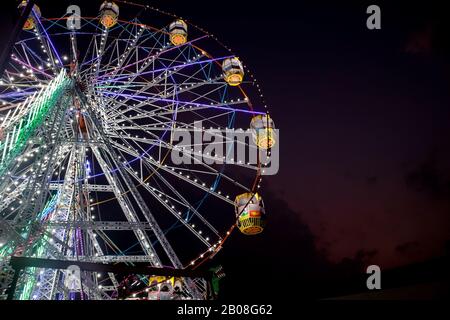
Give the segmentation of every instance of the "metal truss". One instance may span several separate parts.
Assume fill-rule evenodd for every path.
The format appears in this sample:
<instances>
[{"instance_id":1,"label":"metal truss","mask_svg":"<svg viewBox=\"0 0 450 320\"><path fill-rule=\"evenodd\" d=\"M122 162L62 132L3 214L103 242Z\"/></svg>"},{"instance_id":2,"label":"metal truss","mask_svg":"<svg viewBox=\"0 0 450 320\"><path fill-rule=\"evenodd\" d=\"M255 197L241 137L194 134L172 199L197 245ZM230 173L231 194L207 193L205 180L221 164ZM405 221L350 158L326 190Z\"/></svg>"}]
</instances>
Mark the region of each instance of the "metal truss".
<instances>
[{"instance_id":1,"label":"metal truss","mask_svg":"<svg viewBox=\"0 0 450 320\"><path fill-rule=\"evenodd\" d=\"M223 78L221 64L224 59L234 56L210 35L195 27L188 42L179 46L170 44L167 27L154 27L146 24L148 17L118 23L112 28L104 28L96 18L81 18L81 30L67 30L64 18L36 18L36 29L24 32L13 48L13 54L0 84L0 272L0 298L12 280L9 263L12 256L103 264L123 263L130 266L137 263L145 263L156 268L168 266L174 270L187 270L198 260L218 251L235 222L233 198L236 194L255 191L260 187L260 163L225 159L198 148L198 142L192 141L179 150L174 137L177 128L195 132L213 128L222 130L247 126L254 114L265 114L265 110L255 110L254 105L264 106L262 101L252 99L261 95L253 80L245 81L241 87L230 87ZM82 271L81 287L71 290L64 284L69 275L67 270L33 267L23 271L18 277L14 298L43 300L66 299L116 299L121 281L116 274L109 272L101 276L93 271ZM204 299L208 290L206 280L199 278L184 278L182 296L193 299ZM171 154L180 151L192 162L179 164L172 161ZM218 132L217 136L224 139L219 145L227 155L230 151L226 134ZM36 119L31 131L21 134L27 119ZM210 165L198 160L199 155L218 162ZM228 217L218 217L224 212L230 212ZM214 58L208 50L218 52ZM200 120L202 128L195 127ZM64 43L68 47L56 47Z\"/></svg>"}]
</instances>

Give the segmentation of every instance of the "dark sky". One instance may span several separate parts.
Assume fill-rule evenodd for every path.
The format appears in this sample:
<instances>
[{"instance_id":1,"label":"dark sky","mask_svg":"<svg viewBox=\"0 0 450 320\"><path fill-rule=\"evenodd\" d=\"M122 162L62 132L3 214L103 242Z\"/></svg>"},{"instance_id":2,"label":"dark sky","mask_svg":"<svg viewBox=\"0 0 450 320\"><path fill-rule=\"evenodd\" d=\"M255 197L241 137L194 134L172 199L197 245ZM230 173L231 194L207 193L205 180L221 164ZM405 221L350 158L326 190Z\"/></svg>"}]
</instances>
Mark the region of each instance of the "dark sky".
<instances>
[{"instance_id":1,"label":"dark sky","mask_svg":"<svg viewBox=\"0 0 450 320\"><path fill-rule=\"evenodd\" d=\"M389 1L345 1L280 1L275 2L230 1L212 5L209 1L194 1L182 4L178 1L154 1L154 5L174 12L204 27L215 34L235 51L251 69L261 85L275 121L280 130L281 168L277 176L266 179L265 186L266 205L272 221L266 233L254 239L249 239L237 234L228 243L222 258L234 278L231 282L236 285L241 281L257 288L282 279L293 286L303 286L310 275L331 274L330 269L349 264L359 271L370 263L378 264L383 269L405 265L443 255L450 236L450 166L449 85L450 80L449 29L443 7L428 1ZM366 7L374 3L381 7L382 30L366 29ZM296 279L282 277L286 268L296 269ZM263 281L264 285L254 283Z\"/></svg>"},{"instance_id":2,"label":"dark sky","mask_svg":"<svg viewBox=\"0 0 450 320\"><path fill-rule=\"evenodd\" d=\"M281 131L281 169L279 175L266 180L266 188L288 204L311 230L318 248L326 250L327 256L335 263L345 257L352 257L360 250L376 251L372 261L388 268L443 254L449 235L449 107L449 67L448 32L443 7L429 2L415 2L397 1L393 4L377 1L382 13L382 30L366 29L366 7L373 2L351 1L343 4L332 1L297 1L295 5L286 1L232 4L228 2L214 8L202 0L179 6L179 1L156 1L155 5L171 10L207 28L238 53L255 74L263 89L275 121ZM274 215L284 215L269 202L269 212Z\"/></svg>"},{"instance_id":3,"label":"dark sky","mask_svg":"<svg viewBox=\"0 0 450 320\"><path fill-rule=\"evenodd\" d=\"M207 29L232 48L253 72L261 86L276 124L280 130L281 168L277 176L265 179L264 194L271 221L265 234L250 239L235 233L218 258L233 276L232 286L246 280L250 289L263 286L254 282L286 281L292 285L300 285L309 275L351 261L379 264L383 269L412 263L444 254L449 240L450 178L450 104L449 85L450 80L449 29L443 7L430 2L388 1L306 1L208 1L154 0L151 5L170 11ZM381 8L381 30L367 30L366 25L368 4L378 4ZM283 268L298 268L295 279L281 277Z\"/></svg>"}]
</instances>

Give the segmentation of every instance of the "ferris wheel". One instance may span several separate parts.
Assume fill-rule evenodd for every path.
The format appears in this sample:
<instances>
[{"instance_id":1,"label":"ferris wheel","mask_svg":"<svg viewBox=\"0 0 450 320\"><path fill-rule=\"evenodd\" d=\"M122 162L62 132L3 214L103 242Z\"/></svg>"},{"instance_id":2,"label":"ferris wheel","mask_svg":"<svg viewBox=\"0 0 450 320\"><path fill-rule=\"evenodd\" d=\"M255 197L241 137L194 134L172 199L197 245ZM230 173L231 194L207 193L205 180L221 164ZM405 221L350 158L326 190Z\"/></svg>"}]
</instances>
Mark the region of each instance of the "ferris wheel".
<instances>
[{"instance_id":1,"label":"ferris wheel","mask_svg":"<svg viewBox=\"0 0 450 320\"><path fill-rule=\"evenodd\" d=\"M9 280L8 263L12 256L104 263L147 263L154 267L170 267L176 269L194 269L216 254L235 228L248 235L261 233L266 225L266 215L260 187L263 174L271 149L276 143L275 125L266 108L259 86L241 60L211 34L184 20L155 8L122 2L104 1L96 17L67 15L57 18L45 18L45 9L34 6L15 45L0 84L0 268L0 290L6 289ZM80 286L67 287L69 271L43 268L30 268L21 274L14 299L116 299L122 282L117 275L84 272ZM163 296L171 300L176 296L185 299L205 299L205 283L200 279L162 278L155 282L172 286ZM237 152L228 132L249 132L252 138L238 141L245 155L256 151L256 161L250 161ZM118 3L138 12L134 17L122 19ZM147 292L155 292L152 281L141 279ZM206 134L211 137L209 147L203 146ZM180 143L180 136L193 138ZM28 5L25 0L18 9Z\"/></svg>"}]
</instances>

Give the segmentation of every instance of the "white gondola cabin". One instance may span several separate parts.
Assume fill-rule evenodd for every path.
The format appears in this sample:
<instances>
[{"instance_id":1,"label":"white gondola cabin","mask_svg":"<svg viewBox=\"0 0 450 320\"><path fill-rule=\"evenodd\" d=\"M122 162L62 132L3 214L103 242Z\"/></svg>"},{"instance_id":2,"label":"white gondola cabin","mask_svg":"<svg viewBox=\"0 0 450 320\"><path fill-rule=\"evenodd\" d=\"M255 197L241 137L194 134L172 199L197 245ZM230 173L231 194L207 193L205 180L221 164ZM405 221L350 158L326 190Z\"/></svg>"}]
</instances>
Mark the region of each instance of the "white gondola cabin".
<instances>
[{"instance_id":1,"label":"white gondola cabin","mask_svg":"<svg viewBox=\"0 0 450 320\"><path fill-rule=\"evenodd\" d=\"M275 145L276 141L276 137L275 126L274 122L269 115L259 115L252 118L250 125L251 130L254 143L260 148L265 150L271 148Z\"/></svg>"},{"instance_id":2,"label":"white gondola cabin","mask_svg":"<svg viewBox=\"0 0 450 320\"><path fill-rule=\"evenodd\" d=\"M37 5L33 5L33 7L32 11L25 22L23 28L23 30L31 30L35 28L37 24L36 20L34 19L38 19L41 17L41 13L40 9ZM20 10L24 10L28 3L29 2L25 0L20 3L18 7Z\"/></svg>"},{"instance_id":3,"label":"white gondola cabin","mask_svg":"<svg viewBox=\"0 0 450 320\"><path fill-rule=\"evenodd\" d=\"M100 21L103 26L107 28L111 28L112 27L117 23L119 14L119 9L118 5L111 1L104 1L101 6L100 9Z\"/></svg>"},{"instance_id":4,"label":"white gondola cabin","mask_svg":"<svg viewBox=\"0 0 450 320\"><path fill-rule=\"evenodd\" d=\"M169 28L170 40L173 45L177 46L185 44L187 42L188 32L188 27L186 23L182 20L180 19L173 22L169 25Z\"/></svg>"},{"instance_id":5,"label":"white gondola cabin","mask_svg":"<svg viewBox=\"0 0 450 320\"><path fill-rule=\"evenodd\" d=\"M241 84L243 80L244 76L244 69L242 63L237 57L232 57L234 58L228 58L223 61L222 65L222 69L225 81L231 86L237 86Z\"/></svg>"},{"instance_id":6,"label":"white gondola cabin","mask_svg":"<svg viewBox=\"0 0 450 320\"><path fill-rule=\"evenodd\" d=\"M260 233L264 230L266 223L266 218L264 204L262 199L258 193L243 193L245 194L238 195L235 200L235 207L237 218L237 226L242 233L246 235L255 235Z\"/></svg>"}]
</instances>

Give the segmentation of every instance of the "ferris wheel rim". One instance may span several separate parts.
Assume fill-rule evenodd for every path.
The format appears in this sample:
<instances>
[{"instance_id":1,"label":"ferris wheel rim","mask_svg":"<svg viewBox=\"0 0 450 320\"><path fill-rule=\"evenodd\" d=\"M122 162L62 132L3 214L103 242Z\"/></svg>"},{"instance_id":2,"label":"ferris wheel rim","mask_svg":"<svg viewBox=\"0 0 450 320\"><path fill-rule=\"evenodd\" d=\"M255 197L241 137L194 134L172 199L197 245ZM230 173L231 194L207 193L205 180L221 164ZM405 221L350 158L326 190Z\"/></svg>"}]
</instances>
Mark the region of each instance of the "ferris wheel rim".
<instances>
[{"instance_id":1,"label":"ferris wheel rim","mask_svg":"<svg viewBox=\"0 0 450 320\"><path fill-rule=\"evenodd\" d=\"M159 29L150 25L128 21L118 19L118 23L119 22L125 25L145 26L157 32L167 33L164 28ZM243 88L239 86L241 92L247 100L246 99L246 103L248 107L250 112L255 115L260 114L266 114L262 112L257 112L253 110L253 105L250 99ZM40 19L51 21L55 21L66 20L70 17L59 17L47 18L41 15ZM193 45L195 47L206 54L206 56L213 58L213 56L204 49L200 47ZM68 30L67 32L62 32L57 35L60 36L65 36L73 33L77 34L77 32L72 31ZM89 20L98 21L99 17L79 17L82 19ZM127 162L132 163L140 160L140 157L136 157ZM150 146L142 155L146 154L146 153L155 146ZM25 41L33 40L37 37L31 37L28 39L20 40ZM220 45L225 48L217 39L211 39L220 44ZM221 64L217 61L213 61L219 66ZM164 135L168 133L168 128L163 134ZM169 48L171 49L175 49L178 47L176 46ZM105 174L101 173L96 176L101 176ZM255 176L255 182L258 178L258 176ZM204 31L195 26L195 27L203 32ZM205 36L211 38L207 33ZM192 25L188 21L187 24ZM92 33L92 35L96 35L96 33ZM259 169L261 164L258 164ZM118 168L113 169L118 171ZM61 182L59 181L52 181L55 182ZM217 59L222 59L221 57Z\"/></svg>"},{"instance_id":2,"label":"ferris wheel rim","mask_svg":"<svg viewBox=\"0 0 450 320\"><path fill-rule=\"evenodd\" d=\"M244 88L239 85L239 89L244 96L248 98L247 104L251 112L253 110L253 105L247 95ZM221 240L218 245L220 247L228 238L231 233L235 227L234 223ZM258 183L258 178L259 180L261 176L258 170L254 180L250 191L254 192ZM42 17L41 19L44 21L56 21L65 20L68 18L48 18ZM198 258L199 259L205 261L209 256L215 254L211 251L209 255L207 251ZM224 46L216 39L208 34L205 35L231 52L229 49ZM146 178L145 178L143 183L136 185L136 188L140 186L153 176L156 173L153 173ZM118 23L138 25L140 26L143 24L138 24L118 20ZM207 56L214 57L207 52L199 47L195 47L199 50L206 53ZM87 19L98 20L98 17L84 17L80 17L83 19ZM150 28L155 29L159 32L166 33L168 32L162 31L165 29L159 29L152 27ZM186 268L192 268L192 262L183 267ZM67 31L69 32L61 33L61 35L67 35L74 32ZM137 157L128 162L128 163L136 161L140 158ZM194 264L196 269L203 262L202 262ZM169 148L164 158L165 160L170 152ZM220 66L220 64L217 60L213 62ZM118 198L116 196L110 199L111 201ZM159 168L164 165L164 160L159 167ZM206 191L205 195L209 195L211 193ZM164 134L166 134L169 130L168 128ZM128 189L125 193L131 192ZM36 38L34 37L29 39L32 40ZM189 21L188 25L192 25ZM154 147L154 145L149 148L150 149ZM118 170L118 167L113 170ZM200 29L202 32L206 32ZM260 163L257 165L260 167ZM28 41L26 40L20 40L23 41Z\"/></svg>"}]
</instances>

